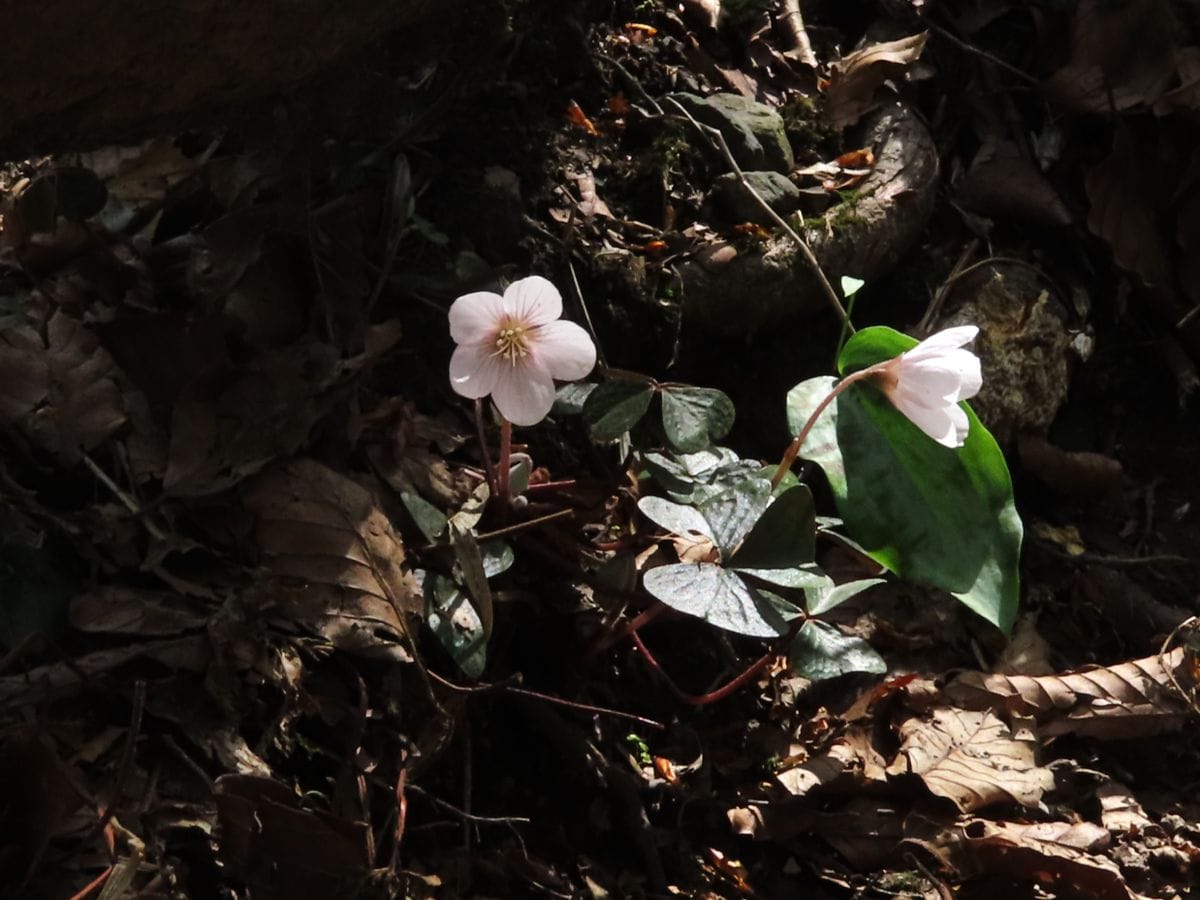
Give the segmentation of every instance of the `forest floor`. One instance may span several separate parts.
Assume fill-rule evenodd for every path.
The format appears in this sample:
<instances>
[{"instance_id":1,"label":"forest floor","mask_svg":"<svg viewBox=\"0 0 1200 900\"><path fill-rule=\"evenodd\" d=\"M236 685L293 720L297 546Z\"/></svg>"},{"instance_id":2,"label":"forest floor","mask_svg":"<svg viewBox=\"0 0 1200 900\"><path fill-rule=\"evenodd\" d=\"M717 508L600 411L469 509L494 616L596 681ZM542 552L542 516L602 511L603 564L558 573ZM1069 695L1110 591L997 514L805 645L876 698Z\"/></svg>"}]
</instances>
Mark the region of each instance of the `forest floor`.
<instances>
[{"instance_id":1,"label":"forest floor","mask_svg":"<svg viewBox=\"0 0 1200 900\"><path fill-rule=\"evenodd\" d=\"M787 2L700 0L549 4L480 2L326 75L320 83L226 129L5 165L0 283L0 579L0 897L280 898L383 897L1178 897L1200 881L1200 629L1200 434L1195 415L1200 334L1199 17L1169 0L1080 0L1072 4L805 3L803 24ZM542 425L517 431L531 489L513 509L489 503L474 411L450 390L447 309L455 297L536 273L560 287L568 316L592 329L604 367L726 392L738 412L725 443L742 457L776 463L789 440L783 397L800 380L831 373L841 330L802 259L764 275L760 262L796 250L773 223L745 221L712 192L731 169L717 145L664 98L722 91L781 109L802 225L830 279L861 278L851 318L923 336L945 324L980 323L986 389L977 407L1006 452L1023 526L1021 606L1011 641L945 593L890 577L823 618L832 633L883 658L883 674L833 667L826 679L800 677L764 640L729 634L685 615L656 615L637 573L671 545L637 513L647 474L622 441L596 442L565 401ZM818 563L839 582L880 574L870 560L832 539L818 544ZM720 700L701 701L761 657L767 663ZM834 513L820 473L807 471L822 516Z\"/></svg>"}]
</instances>

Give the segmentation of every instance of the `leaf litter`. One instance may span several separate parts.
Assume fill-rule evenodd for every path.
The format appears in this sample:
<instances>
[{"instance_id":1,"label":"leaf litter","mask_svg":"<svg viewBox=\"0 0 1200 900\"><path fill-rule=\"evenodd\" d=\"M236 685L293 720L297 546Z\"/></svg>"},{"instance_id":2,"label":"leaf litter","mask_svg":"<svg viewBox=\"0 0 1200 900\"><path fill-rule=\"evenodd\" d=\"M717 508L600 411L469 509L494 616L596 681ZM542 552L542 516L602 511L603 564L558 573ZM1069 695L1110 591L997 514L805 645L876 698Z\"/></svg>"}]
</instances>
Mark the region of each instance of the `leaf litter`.
<instances>
[{"instance_id":1,"label":"leaf litter","mask_svg":"<svg viewBox=\"0 0 1200 900\"><path fill-rule=\"evenodd\" d=\"M707 498L712 516L688 523L637 490L636 473L614 470L568 421L528 435L533 470L528 515L561 518L485 542L450 539L488 521L478 448L444 385L444 306L519 259L554 267L565 238L576 251L585 295L624 298L618 280L595 277L606 259L669 299L674 257L726 238L748 247L755 238L703 219L711 163L697 147L649 137L662 126L641 93L722 88L820 114L790 119L790 137L822 130L793 175L822 178L822 203L848 204L874 156L849 129L874 108L943 84L951 115L973 116L949 84L956 66L1005 96L1007 71L929 29L870 39L842 16L732 1L643 8L583 30L596 72L514 128L547 150L539 162L489 148L513 134L495 94L460 143L393 132L324 143L308 133L182 136L24 164L4 173L5 224L0 262L0 424L4 429L6 628L0 667L1 881L27 896L73 896L98 878L147 896L679 896L910 895L1011 889L1064 897L1175 896L1197 878L1200 810L1186 790L1196 779L1197 636L1177 598L1196 587L1154 556L1181 557L1173 529L1188 524L1187 497L1113 440L1021 435L1029 473L1068 499L1043 513L1048 534L1078 534L1072 561L1031 549L1024 655L1005 649L938 593L892 582L826 536L771 566L780 549L720 504L723 481L754 476L714 441L743 436L715 390L626 384L588 423L600 439L660 423L646 412L659 392L667 448L638 462L668 474L675 503ZM962 35L1039 74L1054 115L1132 116L1073 158L1034 152L1027 135L1054 131L1031 108L1006 106L945 159L949 214L1066 283L1084 276L1007 226L1017 219L1084 246L1083 221L1127 276L1124 300L1195 348L1197 177L1174 179L1146 162L1176 152L1175 121L1195 114L1196 34L1172 25L1164 3L1133 0L1041 14L981 9ZM708 691L734 668L806 607L813 658L767 668L714 707L689 708L623 643L586 657L599 631L646 608L626 576L685 564L726 579L737 602L720 640L669 614L647 626L647 640L688 691ZM519 251L497 255L454 219L450 171L499 167L517 181L493 215L533 223ZM489 33L473 53L504 69L493 89L540 92L545 69ZM1132 585L1104 575L1116 569L1150 577L1144 636L1094 613ZM427 114L444 86L435 61L405 99ZM971 245L941 223L931 231L930 265ZM517 24L544 39L557 27L526 12ZM709 596L673 582L663 589L685 606ZM811 554L837 581L802 578ZM56 612L51 570L72 583ZM52 606L47 617L23 616L22 604ZM457 604L430 605L433 583ZM638 169L653 144L657 169ZM1162 474L1185 479L1187 459ZM800 53L796 21L813 43Z\"/></svg>"}]
</instances>

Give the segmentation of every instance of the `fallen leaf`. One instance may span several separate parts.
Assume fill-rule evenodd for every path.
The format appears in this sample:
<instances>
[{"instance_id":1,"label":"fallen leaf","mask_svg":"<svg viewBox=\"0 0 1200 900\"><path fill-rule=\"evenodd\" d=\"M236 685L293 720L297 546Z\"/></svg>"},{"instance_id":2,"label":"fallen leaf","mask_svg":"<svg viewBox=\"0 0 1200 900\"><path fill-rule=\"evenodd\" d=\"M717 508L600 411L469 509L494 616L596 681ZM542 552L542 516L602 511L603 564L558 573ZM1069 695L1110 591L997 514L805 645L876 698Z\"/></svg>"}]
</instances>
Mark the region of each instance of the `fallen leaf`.
<instances>
[{"instance_id":1,"label":"fallen leaf","mask_svg":"<svg viewBox=\"0 0 1200 900\"><path fill-rule=\"evenodd\" d=\"M1035 435L1022 433L1018 436L1017 443L1022 467L1048 487L1059 493L1086 500L1119 501L1124 479L1123 467L1119 461L1098 453L1084 451L1068 452Z\"/></svg>"},{"instance_id":2,"label":"fallen leaf","mask_svg":"<svg viewBox=\"0 0 1200 900\"><path fill-rule=\"evenodd\" d=\"M1070 823L1052 822L1029 824L987 821L975 818L962 826L966 851L979 871L1031 881L1053 891L1055 896L1088 897L1098 900L1134 900L1135 896L1126 885L1117 864L1092 852L1108 845L1108 831L1089 822Z\"/></svg>"},{"instance_id":3,"label":"fallen leaf","mask_svg":"<svg viewBox=\"0 0 1200 900\"><path fill-rule=\"evenodd\" d=\"M994 218L1010 218L1052 227L1060 227L1072 223L1071 213L1052 184L1035 162L1022 152L1019 146L1012 141L991 139L980 148L958 188L960 201L964 207L978 214Z\"/></svg>"},{"instance_id":4,"label":"fallen leaf","mask_svg":"<svg viewBox=\"0 0 1200 900\"><path fill-rule=\"evenodd\" d=\"M860 117L876 106L875 91L888 80L902 75L907 68L920 57L929 35L923 32L899 40L869 45L846 56L832 64L830 81L826 94L828 114L836 127L844 128L857 122Z\"/></svg>"},{"instance_id":5,"label":"fallen leaf","mask_svg":"<svg viewBox=\"0 0 1200 900\"><path fill-rule=\"evenodd\" d=\"M1076 111L1104 114L1153 104L1169 86L1175 74L1175 53L1174 18L1170 5L1164 0L1083 0L1075 5L1071 31L1071 54L1068 63L1052 75L1042 88L1053 101Z\"/></svg>"},{"instance_id":6,"label":"fallen leaf","mask_svg":"<svg viewBox=\"0 0 1200 900\"><path fill-rule=\"evenodd\" d=\"M927 718L913 718L901 724L900 733L903 742L899 753L888 768L889 774L913 774L919 776L931 793L950 799L962 812L970 812L997 802L1011 802L1036 807L1044 792L1054 787L1053 777L1049 770L1036 766L1034 742L1016 738L1009 726L990 711L979 712L949 708L938 708L930 711Z\"/></svg>"},{"instance_id":7,"label":"fallen leaf","mask_svg":"<svg viewBox=\"0 0 1200 900\"><path fill-rule=\"evenodd\" d=\"M405 556L402 541L367 489L313 460L299 459L275 465L246 483L242 493L243 506L254 518L252 537L263 565L279 584L262 586L262 602L284 621L313 629L339 648L406 662L410 658L402 642L409 626L402 616L418 616L424 607L421 591L412 575L403 568Z\"/></svg>"},{"instance_id":8,"label":"fallen leaf","mask_svg":"<svg viewBox=\"0 0 1200 900\"><path fill-rule=\"evenodd\" d=\"M1087 221L1089 229L1106 243L1121 267L1138 275L1144 284L1151 287L1170 283L1171 275L1166 252L1157 227L1157 214L1153 190L1141 175L1142 157L1130 129L1118 126L1112 152L1105 161L1091 169L1085 180L1086 189L1091 205Z\"/></svg>"},{"instance_id":9,"label":"fallen leaf","mask_svg":"<svg viewBox=\"0 0 1200 900\"><path fill-rule=\"evenodd\" d=\"M327 813L303 810L296 792L280 782L267 778L244 775L225 775L217 779L215 789L219 830L216 843L219 855L234 875L249 885L257 898L285 900L317 900L357 893L352 886L368 874L369 825L364 822L352 822Z\"/></svg>"},{"instance_id":10,"label":"fallen leaf","mask_svg":"<svg viewBox=\"0 0 1200 900\"><path fill-rule=\"evenodd\" d=\"M1152 734L1181 727L1194 716L1189 706L1177 697L1170 675L1186 685L1192 656L1182 647L1161 656L1156 655L1112 666L1038 677L965 672L953 680L942 690L943 699L967 710L1011 711L1034 716L1044 737L1071 733L1102 738L1125 738Z\"/></svg>"},{"instance_id":11,"label":"fallen leaf","mask_svg":"<svg viewBox=\"0 0 1200 900\"><path fill-rule=\"evenodd\" d=\"M0 422L19 427L36 444L55 455L65 465L76 465L86 452L100 445L126 423L121 391L117 383L120 372L91 329L59 310L47 322L44 339L28 326L12 326L0 336L0 375L7 375L0 390Z\"/></svg>"}]
</instances>

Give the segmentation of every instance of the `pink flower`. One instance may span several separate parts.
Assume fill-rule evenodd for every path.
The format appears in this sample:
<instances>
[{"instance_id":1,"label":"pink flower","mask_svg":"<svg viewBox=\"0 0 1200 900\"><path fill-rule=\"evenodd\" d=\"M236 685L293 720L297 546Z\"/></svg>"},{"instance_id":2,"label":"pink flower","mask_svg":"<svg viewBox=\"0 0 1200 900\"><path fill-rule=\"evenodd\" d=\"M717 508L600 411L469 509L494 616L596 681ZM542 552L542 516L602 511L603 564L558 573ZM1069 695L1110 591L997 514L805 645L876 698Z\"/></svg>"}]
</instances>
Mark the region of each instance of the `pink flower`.
<instances>
[{"instance_id":1,"label":"pink flower","mask_svg":"<svg viewBox=\"0 0 1200 900\"><path fill-rule=\"evenodd\" d=\"M450 332L457 346L450 362L450 382L455 392L473 400L490 394L501 414L516 426L536 425L549 413L555 398L554 380L573 380L586 376L596 364L596 348L586 331L572 322L560 320L563 305L558 290L545 278L532 276L511 283L502 296L486 291L459 296L449 309Z\"/></svg>"},{"instance_id":2,"label":"pink flower","mask_svg":"<svg viewBox=\"0 0 1200 900\"><path fill-rule=\"evenodd\" d=\"M982 382L979 358L962 347L976 338L978 327L971 325L946 329L927 338L905 353L878 366L875 377L893 405L927 435L946 447L955 448L963 446L969 425L967 415L958 403L978 394Z\"/></svg>"}]
</instances>

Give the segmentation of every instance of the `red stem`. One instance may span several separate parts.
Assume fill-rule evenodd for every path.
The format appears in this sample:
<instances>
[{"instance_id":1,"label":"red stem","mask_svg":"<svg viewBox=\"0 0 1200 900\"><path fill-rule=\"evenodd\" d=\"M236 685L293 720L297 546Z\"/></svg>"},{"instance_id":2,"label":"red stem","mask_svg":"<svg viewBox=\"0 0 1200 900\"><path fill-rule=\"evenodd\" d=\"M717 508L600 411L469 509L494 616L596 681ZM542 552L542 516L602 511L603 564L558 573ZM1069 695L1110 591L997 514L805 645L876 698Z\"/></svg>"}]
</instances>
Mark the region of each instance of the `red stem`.
<instances>
[{"instance_id":1,"label":"red stem","mask_svg":"<svg viewBox=\"0 0 1200 900\"><path fill-rule=\"evenodd\" d=\"M638 629L656 620L671 610L662 602L656 600L648 607L632 619L625 622L621 627L601 635L585 653L585 659L592 659L609 649L630 635L636 633Z\"/></svg>"},{"instance_id":2,"label":"red stem","mask_svg":"<svg viewBox=\"0 0 1200 900\"><path fill-rule=\"evenodd\" d=\"M746 669L722 686L715 690L699 696L686 693L676 685L642 640L636 630L631 633L631 637L651 668L662 677L670 690L683 702L696 707L707 705L724 699L748 683L766 668L778 656L781 649L795 634L803 620L801 618L780 641Z\"/></svg>"}]
</instances>

